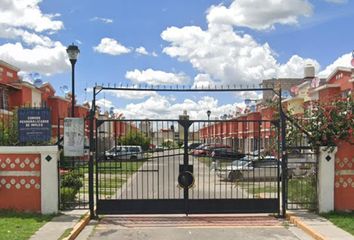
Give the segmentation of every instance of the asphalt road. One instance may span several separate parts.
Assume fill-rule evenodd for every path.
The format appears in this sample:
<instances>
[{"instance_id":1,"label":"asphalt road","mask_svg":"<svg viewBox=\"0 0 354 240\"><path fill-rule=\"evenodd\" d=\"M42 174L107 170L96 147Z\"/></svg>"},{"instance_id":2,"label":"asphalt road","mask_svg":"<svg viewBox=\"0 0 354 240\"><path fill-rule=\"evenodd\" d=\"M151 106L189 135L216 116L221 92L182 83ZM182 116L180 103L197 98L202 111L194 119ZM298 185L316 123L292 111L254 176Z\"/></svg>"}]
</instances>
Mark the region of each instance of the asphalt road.
<instances>
[{"instance_id":1,"label":"asphalt road","mask_svg":"<svg viewBox=\"0 0 354 240\"><path fill-rule=\"evenodd\" d=\"M121 188L117 189L117 193L109 198L112 199L183 199L183 189L178 186L179 165L183 163L183 151L178 149L176 150L169 150L162 152L154 153L149 160L145 162L141 168L134 174L129 179ZM206 162L193 156L189 156L189 164L193 164L193 173L195 177L195 181L194 185L189 191L189 199L215 199L238 198L250 198L251 196L241 189L235 184L230 182L224 181L217 177L215 171L211 170Z\"/></svg>"}]
</instances>

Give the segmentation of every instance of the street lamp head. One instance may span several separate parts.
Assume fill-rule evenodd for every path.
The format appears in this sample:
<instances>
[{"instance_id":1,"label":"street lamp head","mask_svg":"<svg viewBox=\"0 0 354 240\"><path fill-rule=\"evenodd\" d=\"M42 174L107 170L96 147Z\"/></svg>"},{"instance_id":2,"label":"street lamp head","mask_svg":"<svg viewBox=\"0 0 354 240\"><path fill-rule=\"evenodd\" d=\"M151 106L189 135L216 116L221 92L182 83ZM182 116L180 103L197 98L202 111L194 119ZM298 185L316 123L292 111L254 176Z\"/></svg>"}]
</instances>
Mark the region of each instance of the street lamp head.
<instances>
[{"instance_id":1,"label":"street lamp head","mask_svg":"<svg viewBox=\"0 0 354 240\"><path fill-rule=\"evenodd\" d=\"M72 61L76 61L78 56L80 52L79 48L77 47L79 46L74 45L74 42L73 44L68 46L66 50L69 58Z\"/></svg>"},{"instance_id":2,"label":"street lamp head","mask_svg":"<svg viewBox=\"0 0 354 240\"><path fill-rule=\"evenodd\" d=\"M209 110L207 110L207 116L210 117L211 113L211 111Z\"/></svg>"}]
</instances>

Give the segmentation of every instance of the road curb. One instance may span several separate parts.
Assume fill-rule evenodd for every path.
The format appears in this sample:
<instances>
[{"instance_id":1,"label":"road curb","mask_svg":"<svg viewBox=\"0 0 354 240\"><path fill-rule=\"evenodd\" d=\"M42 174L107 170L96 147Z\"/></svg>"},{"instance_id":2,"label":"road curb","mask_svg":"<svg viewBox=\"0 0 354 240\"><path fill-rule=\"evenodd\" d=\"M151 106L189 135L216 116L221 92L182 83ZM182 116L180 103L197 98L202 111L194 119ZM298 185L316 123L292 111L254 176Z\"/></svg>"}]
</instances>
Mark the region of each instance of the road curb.
<instances>
[{"instance_id":1,"label":"road curb","mask_svg":"<svg viewBox=\"0 0 354 240\"><path fill-rule=\"evenodd\" d=\"M62 240L72 240L76 239L76 238L84 228L90 221L90 215L88 211L87 213L85 213L80 221L74 226L72 231L70 232L69 236L66 237Z\"/></svg>"},{"instance_id":2,"label":"road curb","mask_svg":"<svg viewBox=\"0 0 354 240\"><path fill-rule=\"evenodd\" d=\"M286 219L291 223L298 227L309 235L313 238L317 240L326 240L326 238L315 230L309 226L303 221L298 217L297 217L295 213L286 213Z\"/></svg>"}]
</instances>

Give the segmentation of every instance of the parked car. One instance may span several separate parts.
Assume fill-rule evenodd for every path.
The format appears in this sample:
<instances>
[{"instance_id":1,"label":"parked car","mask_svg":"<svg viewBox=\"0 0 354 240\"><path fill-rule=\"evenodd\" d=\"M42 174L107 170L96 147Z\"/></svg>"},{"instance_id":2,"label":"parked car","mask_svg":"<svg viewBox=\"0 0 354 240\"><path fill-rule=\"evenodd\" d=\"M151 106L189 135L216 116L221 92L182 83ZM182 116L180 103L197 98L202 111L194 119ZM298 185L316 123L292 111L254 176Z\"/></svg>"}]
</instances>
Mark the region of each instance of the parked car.
<instances>
[{"instance_id":1,"label":"parked car","mask_svg":"<svg viewBox=\"0 0 354 240\"><path fill-rule=\"evenodd\" d=\"M214 149L221 148L231 148L230 146L222 144L204 144L200 146L193 150L191 154L195 156L210 156Z\"/></svg>"},{"instance_id":2,"label":"parked car","mask_svg":"<svg viewBox=\"0 0 354 240\"><path fill-rule=\"evenodd\" d=\"M144 158L144 154L141 146L131 146L124 145L120 146L117 146L105 152L105 156L106 160L140 160Z\"/></svg>"},{"instance_id":3,"label":"parked car","mask_svg":"<svg viewBox=\"0 0 354 240\"><path fill-rule=\"evenodd\" d=\"M163 146L156 146L156 148L154 150L157 152L161 152L165 150Z\"/></svg>"},{"instance_id":4,"label":"parked car","mask_svg":"<svg viewBox=\"0 0 354 240\"><path fill-rule=\"evenodd\" d=\"M226 161L231 161L243 158L245 157L245 154L242 153L237 151L233 151L232 149L228 148L216 148L212 151L211 156L213 159L213 161L221 160L221 161L225 160Z\"/></svg>"},{"instance_id":5,"label":"parked car","mask_svg":"<svg viewBox=\"0 0 354 240\"><path fill-rule=\"evenodd\" d=\"M275 157L271 156L264 156L263 158L252 160L248 157L243 158L239 160L233 161L230 166L224 167L226 168L217 169L217 175L221 178L228 181L246 181L250 180L265 181L276 180L278 177L278 161L280 166L281 164ZM281 175L281 169L279 166L279 178Z\"/></svg>"},{"instance_id":6,"label":"parked car","mask_svg":"<svg viewBox=\"0 0 354 240\"><path fill-rule=\"evenodd\" d=\"M198 148L201 144L202 146L202 143L191 143L188 145L188 149L191 150Z\"/></svg>"}]
</instances>

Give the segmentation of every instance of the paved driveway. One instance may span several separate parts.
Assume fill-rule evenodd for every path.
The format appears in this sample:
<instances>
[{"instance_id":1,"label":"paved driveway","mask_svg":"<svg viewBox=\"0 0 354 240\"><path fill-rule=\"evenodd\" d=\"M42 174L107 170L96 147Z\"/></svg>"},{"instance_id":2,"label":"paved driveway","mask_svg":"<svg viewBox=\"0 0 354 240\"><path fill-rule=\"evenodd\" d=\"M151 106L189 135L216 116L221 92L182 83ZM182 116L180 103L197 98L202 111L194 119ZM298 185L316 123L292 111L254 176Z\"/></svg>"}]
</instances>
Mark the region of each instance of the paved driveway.
<instances>
[{"instance_id":1,"label":"paved driveway","mask_svg":"<svg viewBox=\"0 0 354 240\"><path fill-rule=\"evenodd\" d=\"M79 240L87 239L94 240L98 239L143 240L206 240L210 239L233 240L239 239L246 240L270 239L289 240L301 239L304 240L311 239L302 232L294 231L290 228L284 227L282 221L269 216L261 215L257 216L243 215L231 216L226 216L149 216L106 216L100 220L98 224L88 228L79 236Z\"/></svg>"},{"instance_id":2,"label":"paved driveway","mask_svg":"<svg viewBox=\"0 0 354 240\"><path fill-rule=\"evenodd\" d=\"M177 180L179 172L179 165L183 163L183 151L179 149L155 153L153 154L151 158L143 164L139 171L132 175L126 183L121 188L117 189L117 193L109 198L111 199L183 199L183 189L178 187L178 183ZM193 165L195 180L194 187L189 190L189 199L216 199L239 198L250 198L249 194L239 188L234 184L230 182L222 181L217 177L215 172L209 168L209 165L200 159L190 156L189 157L189 164Z\"/></svg>"}]
</instances>

